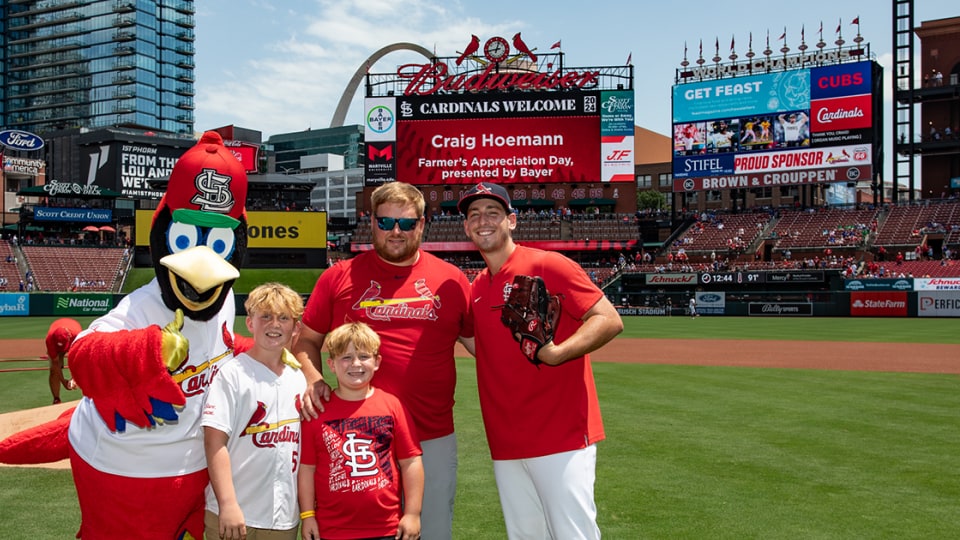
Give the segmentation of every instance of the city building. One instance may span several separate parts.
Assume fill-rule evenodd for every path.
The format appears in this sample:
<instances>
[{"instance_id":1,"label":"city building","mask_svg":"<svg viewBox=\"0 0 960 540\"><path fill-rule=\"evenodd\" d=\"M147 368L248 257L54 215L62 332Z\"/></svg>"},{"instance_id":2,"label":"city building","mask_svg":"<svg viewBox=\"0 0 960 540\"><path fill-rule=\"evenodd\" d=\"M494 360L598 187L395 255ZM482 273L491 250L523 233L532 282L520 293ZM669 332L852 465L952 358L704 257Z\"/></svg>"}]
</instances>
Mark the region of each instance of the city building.
<instances>
[{"instance_id":1,"label":"city building","mask_svg":"<svg viewBox=\"0 0 960 540\"><path fill-rule=\"evenodd\" d=\"M960 17L923 22L915 31L920 40L920 71L923 75L923 85L919 92L922 124L920 148L923 191L922 198L939 198L952 194L960 193L960 136L957 131L960 126L960 48Z\"/></svg>"},{"instance_id":2,"label":"city building","mask_svg":"<svg viewBox=\"0 0 960 540\"><path fill-rule=\"evenodd\" d=\"M132 127L193 136L194 33L194 0L125 1L121 0L50 1L46 0L0 0L0 86L0 126L40 134L69 128Z\"/></svg>"},{"instance_id":3,"label":"city building","mask_svg":"<svg viewBox=\"0 0 960 540\"><path fill-rule=\"evenodd\" d=\"M342 126L272 135L268 139L266 144L273 149L274 164L276 172L294 172L300 170L301 157L322 154L331 154L343 157L345 170L364 166L364 127L359 125Z\"/></svg>"},{"instance_id":4,"label":"city building","mask_svg":"<svg viewBox=\"0 0 960 540\"><path fill-rule=\"evenodd\" d=\"M51 182L122 192L122 196L137 199L159 198L145 183L148 176L135 174L132 162L123 160L131 148L149 155L142 160L156 159L158 163L146 170L149 175L170 168L159 162L175 159L194 142L194 0L61 0L0 0L0 124L4 149L2 225L8 226L20 220L20 206L37 202L37 198L17 194ZM35 144L23 146L24 140Z\"/></svg>"},{"instance_id":5,"label":"city building","mask_svg":"<svg viewBox=\"0 0 960 540\"><path fill-rule=\"evenodd\" d=\"M894 48L893 52L894 98L893 118L894 130L894 183L898 188L897 201L914 201L917 195L925 199L946 197L960 193L960 136L956 133L960 125L960 17L926 21L916 27L914 17L914 0L894 0Z\"/></svg>"}]
</instances>

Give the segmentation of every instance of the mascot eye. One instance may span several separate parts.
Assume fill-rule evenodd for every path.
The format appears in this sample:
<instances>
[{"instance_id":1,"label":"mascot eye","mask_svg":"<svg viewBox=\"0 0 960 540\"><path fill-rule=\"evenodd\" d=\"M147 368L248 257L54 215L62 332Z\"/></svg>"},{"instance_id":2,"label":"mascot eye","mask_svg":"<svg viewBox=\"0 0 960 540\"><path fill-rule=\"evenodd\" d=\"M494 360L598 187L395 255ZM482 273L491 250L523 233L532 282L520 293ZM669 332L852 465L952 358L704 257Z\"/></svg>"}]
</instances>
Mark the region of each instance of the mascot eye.
<instances>
[{"instance_id":1,"label":"mascot eye","mask_svg":"<svg viewBox=\"0 0 960 540\"><path fill-rule=\"evenodd\" d=\"M175 222L171 222L167 232L167 240L168 248L170 253L177 253L198 245L201 237L201 231L199 227L185 223Z\"/></svg>"},{"instance_id":2,"label":"mascot eye","mask_svg":"<svg viewBox=\"0 0 960 540\"><path fill-rule=\"evenodd\" d=\"M234 231L228 228L211 228L204 243L215 252L226 260L229 260L235 248L235 238Z\"/></svg>"}]
</instances>

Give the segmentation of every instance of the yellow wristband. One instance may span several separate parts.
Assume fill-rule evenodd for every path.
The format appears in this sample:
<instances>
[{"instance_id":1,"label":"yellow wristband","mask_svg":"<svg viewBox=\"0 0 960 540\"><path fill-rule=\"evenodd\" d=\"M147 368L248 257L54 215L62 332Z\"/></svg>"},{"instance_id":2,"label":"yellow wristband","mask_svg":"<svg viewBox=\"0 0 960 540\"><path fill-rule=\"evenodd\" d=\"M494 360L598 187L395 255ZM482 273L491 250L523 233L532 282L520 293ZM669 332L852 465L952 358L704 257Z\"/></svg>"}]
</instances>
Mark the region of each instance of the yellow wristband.
<instances>
[{"instance_id":1,"label":"yellow wristband","mask_svg":"<svg viewBox=\"0 0 960 540\"><path fill-rule=\"evenodd\" d=\"M300 519L302 520L306 519L310 517L315 517L316 513L315 511L311 510L309 511L305 511L300 513Z\"/></svg>"}]
</instances>

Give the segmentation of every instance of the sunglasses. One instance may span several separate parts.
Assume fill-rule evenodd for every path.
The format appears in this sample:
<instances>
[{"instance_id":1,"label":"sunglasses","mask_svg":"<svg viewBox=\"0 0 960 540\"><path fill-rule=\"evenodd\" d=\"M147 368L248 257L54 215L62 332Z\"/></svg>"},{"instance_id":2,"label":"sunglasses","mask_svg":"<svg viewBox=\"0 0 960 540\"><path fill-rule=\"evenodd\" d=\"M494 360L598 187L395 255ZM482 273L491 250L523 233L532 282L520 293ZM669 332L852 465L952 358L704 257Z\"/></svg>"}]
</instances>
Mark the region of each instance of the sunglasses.
<instances>
[{"instance_id":1,"label":"sunglasses","mask_svg":"<svg viewBox=\"0 0 960 540\"><path fill-rule=\"evenodd\" d=\"M400 231L409 231L413 230L420 218L400 218L382 217L376 216L376 221L379 229L385 231L389 231L393 230L394 226L398 224Z\"/></svg>"}]
</instances>

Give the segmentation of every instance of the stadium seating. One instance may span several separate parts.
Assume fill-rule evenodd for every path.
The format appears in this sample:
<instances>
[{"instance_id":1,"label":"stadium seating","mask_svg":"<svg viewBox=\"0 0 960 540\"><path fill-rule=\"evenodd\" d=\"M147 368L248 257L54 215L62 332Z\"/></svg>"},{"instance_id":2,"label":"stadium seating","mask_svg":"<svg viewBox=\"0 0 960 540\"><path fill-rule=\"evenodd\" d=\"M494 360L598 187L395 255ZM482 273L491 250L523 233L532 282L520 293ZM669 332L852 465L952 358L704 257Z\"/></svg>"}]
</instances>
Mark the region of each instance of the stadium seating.
<instances>
[{"instance_id":1,"label":"stadium seating","mask_svg":"<svg viewBox=\"0 0 960 540\"><path fill-rule=\"evenodd\" d=\"M587 239L596 240L633 240L639 237L638 225L630 217L620 217L613 219L577 219L570 221L572 239L583 240Z\"/></svg>"},{"instance_id":2,"label":"stadium seating","mask_svg":"<svg viewBox=\"0 0 960 540\"><path fill-rule=\"evenodd\" d=\"M960 243L960 230L952 230L952 226L960 224L960 201L951 201L919 205L901 205L891 206L880 224L877 235L873 243L878 246L885 246L888 250L895 249L911 248L922 243L925 235L930 233L945 234L944 243L952 245Z\"/></svg>"},{"instance_id":3,"label":"stadium seating","mask_svg":"<svg viewBox=\"0 0 960 540\"><path fill-rule=\"evenodd\" d=\"M15 253L13 248L8 241L0 241L0 291L17 291L22 277L15 261ZM11 262L7 262L9 258Z\"/></svg>"},{"instance_id":4,"label":"stadium seating","mask_svg":"<svg viewBox=\"0 0 960 540\"><path fill-rule=\"evenodd\" d=\"M676 255L682 248L687 255L704 255L714 252L718 255L741 251L755 242L760 235L764 232L771 218L769 214L764 212L750 212L746 213L717 215L705 220L697 221L679 236L670 249Z\"/></svg>"},{"instance_id":5,"label":"stadium seating","mask_svg":"<svg viewBox=\"0 0 960 540\"><path fill-rule=\"evenodd\" d=\"M833 208L810 211L794 210L782 211L769 236L775 243L776 250L782 251L788 249L794 250L862 247L869 239L871 228L875 228L877 211L873 209L848 209Z\"/></svg>"},{"instance_id":6,"label":"stadium seating","mask_svg":"<svg viewBox=\"0 0 960 540\"><path fill-rule=\"evenodd\" d=\"M938 277L960 277L960 261L954 260L924 260L920 261L905 261L899 264L889 262L885 263L885 277L897 277L901 275L908 277L920 278L929 277L933 278Z\"/></svg>"},{"instance_id":7,"label":"stadium seating","mask_svg":"<svg viewBox=\"0 0 960 540\"><path fill-rule=\"evenodd\" d=\"M38 290L51 291L105 292L114 290L124 262L124 248L73 247L40 245L27 245L21 247L28 265L32 273Z\"/></svg>"}]
</instances>

